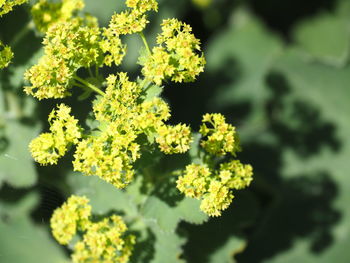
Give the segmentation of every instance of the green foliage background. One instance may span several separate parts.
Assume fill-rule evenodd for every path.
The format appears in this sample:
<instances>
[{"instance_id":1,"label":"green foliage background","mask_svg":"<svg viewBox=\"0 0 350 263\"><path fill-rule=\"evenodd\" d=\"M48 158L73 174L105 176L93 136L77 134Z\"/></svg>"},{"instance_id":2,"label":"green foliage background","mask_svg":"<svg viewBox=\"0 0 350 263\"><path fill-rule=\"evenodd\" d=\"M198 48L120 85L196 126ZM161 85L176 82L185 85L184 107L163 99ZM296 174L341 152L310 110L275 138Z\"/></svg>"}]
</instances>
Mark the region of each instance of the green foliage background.
<instances>
[{"instance_id":1,"label":"green foliage background","mask_svg":"<svg viewBox=\"0 0 350 263\"><path fill-rule=\"evenodd\" d=\"M350 142L348 138L350 131L350 66L349 62L350 20L350 0L301 1L255 0L215 0L207 7L201 8L188 0L161 0L160 10L147 30L149 39L159 31L159 23L163 18L177 17L192 25L196 36L202 40L207 60L206 70L194 84L172 85L165 89L165 95L173 109L172 121L190 123L197 129L203 113L220 112L225 114L230 122L237 126L242 142L243 152L238 155L244 162L254 165L255 177L251 187L237 194L230 208L221 217L208 220L198 209L198 203L192 200L184 199L175 203L178 194L172 181L164 183L150 196L140 195L133 199L96 178L84 177L72 174L66 160L62 160L57 167L40 167L34 164L28 150L28 144L45 126L48 113L57 102L53 100L38 102L24 95L22 91L24 70L34 63L41 54L41 38L33 32L25 29L29 19L28 13L29 5L18 7L0 20L0 39L12 46L15 56L12 64L0 74L0 261L13 263L69 262L66 251L56 243L50 234L48 224L51 213L72 193L89 195L95 214L105 214L112 210L124 211L127 216L141 216L153 232L140 233L133 262L202 262L214 263L237 262L325 262L348 263L350 256L350 161ZM122 2L113 0L87 0L87 11L97 16L102 24L106 24L111 14L122 7ZM136 74L140 70L136 65L137 53L129 52L123 68ZM68 103L74 105L76 115L85 117L90 105L69 98ZM137 37L128 37L129 50L136 50L141 43ZM168 167L183 163L180 157L176 162L168 160ZM140 203L145 203L140 214L134 206ZM136 193L137 182L127 190ZM162 168L158 173L166 173L166 168Z\"/></svg>"}]
</instances>

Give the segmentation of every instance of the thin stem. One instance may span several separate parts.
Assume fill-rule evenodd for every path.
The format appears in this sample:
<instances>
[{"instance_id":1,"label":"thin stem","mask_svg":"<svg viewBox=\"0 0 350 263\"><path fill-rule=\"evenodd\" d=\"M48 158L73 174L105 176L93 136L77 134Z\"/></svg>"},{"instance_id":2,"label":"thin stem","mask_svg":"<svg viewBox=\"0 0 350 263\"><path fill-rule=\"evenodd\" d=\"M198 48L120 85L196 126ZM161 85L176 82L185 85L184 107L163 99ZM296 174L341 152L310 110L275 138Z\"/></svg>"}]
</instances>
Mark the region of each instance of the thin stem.
<instances>
[{"instance_id":1,"label":"thin stem","mask_svg":"<svg viewBox=\"0 0 350 263\"><path fill-rule=\"evenodd\" d=\"M97 64L95 64L95 76L98 77L99 73Z\"/></svg>"},{"instance_id":2,"label":"thin stem","mask_svg":"<svg viewBox=\"0 0 350 263\"><path fill-rule=\"evenodd\" d=\"M88 67L88 72L90 76L90 77L94 77L90 67Z\"/></svg>"},{"instance_id":3,"label":"thin stem","mask_svg":"<svg viewBox=\"0 0 350 263\"><path fill-rule=\"evenodd\" d=\"M75 82L74 85L75 86L79 87L83 89L90 89L88 87L84 85L77 82Z\"/></svg>"},{"instance_id":4,"label":"thin stem","mask_svg":"<svg viewBox=\"0 0 350 263\"><path fill-rule=\"evenodd\" d=\"M150 54L148 55L151 55L151 51L148 44L146 39L142 31L141 33L140 31L139 35L140 35L143 42L146 48L148 53Z\"/></svg>"},{"instance_id":5,"label":"thin stem","mask_svg":"<svg viewBox=\"0 0 350 263\"><path fill-rule=\"evenodd\" d=\"M105 94L104 92L95 86L81 78L75 75L74 78L75 80L79 81L85 85L87 87L91 89L101 95L104 96Z\"/></svg>"}]
</instances>

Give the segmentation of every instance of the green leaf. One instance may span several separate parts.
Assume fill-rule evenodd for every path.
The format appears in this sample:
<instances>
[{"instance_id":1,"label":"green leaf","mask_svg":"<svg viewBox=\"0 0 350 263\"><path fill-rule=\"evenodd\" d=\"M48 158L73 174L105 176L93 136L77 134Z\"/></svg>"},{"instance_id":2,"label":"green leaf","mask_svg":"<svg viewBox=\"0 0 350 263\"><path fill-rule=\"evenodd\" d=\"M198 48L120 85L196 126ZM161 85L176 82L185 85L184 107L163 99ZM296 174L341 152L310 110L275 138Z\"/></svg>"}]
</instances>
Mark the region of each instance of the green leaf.
<instances>
[{"instance_id":1,"label":"green leaf","mask_svg":"<svg viewBox=\"0 0 350 263\"><path fill-rule=\"evenodd\" d=\"M37 175L35 165L28 148L30 142L38 133L38 126L28 126L14 120L9 120L6 122L5 133L5 137L8 142L8 144L4 151L0 153L0 183L4 182L4 181L15 187L28 187L34 185L37 179Z\"/></svg>"},{"instance_id":2,"label":"green leaf","mask_svg":"<svg viewBox=\"0 0 350 263\"><path fill-rule=\"evenodd\" d=\"M145 101L149 101L153 99L154 98L159 96L163 90L163 87L160 87L156 85L152 84L150 86L146 88L145 97Z\"/></svg>"},{"instance_id":3,"label":"green leaf","mask_svg":"<svg viewBox=\"0 0 350 263\"><path fill-rule=\"evenodd\" d=\"M350 36L350 21L347 17L342 17L332 14L324 14L316 16L312 19L308 19L298 25L294 33L294 37L302 50L308 54L311 58L317 60L337 66L342 66L346 63L349 54Z\"/></svg>"},{"instance_id":4,"label":"green leaf","mask_svg":"<svg viewBox=\"0 0 350 263\"><path fill-rule=\"evenodd\" d=\"M208 217L205 213L200 210L200 201L193 198L187 198L187 197L180 201L176 208L176 213L178 213L181 219L182 220L189 223L194 224L201 224L207 221Z\"/></svg>"},{"instance_id":5,"label":"green leaf","mask_svg":"<svg viewBox=\"0 0 350 263\"><path fill-rule=\"evenodd\" d=\"M252 135L255 131L263 129L263 125L267 117L265 111L265 102L271 95L267 92L265 78L270 72L272 63L283 52L283 43L277 36L267 30L259 20L244 9L239 9L232 14L232 21L229 25L212 37L212 41L209 43L206 52L208 77L205 81L204 85L209 85L210 89L215 85L215 92L210 96L209 105L210 111L219 111L227 115L228 121L232 121L235 126L237 122L237 117L242 112L246 114L244 121L245 125L239 128L240 137L243 142Z\"/></svg>"},{"instance_id":6,"label":"green leaf","mask_svg":"<svg viewBox=\"0 0 350 263\"><path fill-rule=\"evenodd\" d=\"M255 102L258 102L267 95L263 91L265 87L264 78L270 69L271 63L282 52L282 43L276 36L268 32L263 26L261 22L244 10L240 9L233 14L233 22L226 28L214 36L205 52L207 59L207 71L218 73L215 76L219 83L215 83L218 89L217 95L215 97L215 109L221 109L229 105L234 101L250 99L253 107L261 107L260 103L255 106Z\"/></svg>"},{"instance_id":7,"label":"green leaf","mask_svg":"<svg viewBox=\"0 0 350 263\"><path fill-rule=\"evenodd\" d=\"M153 224L159 227L162 231L167 232L174 232L180 219L179 215L164 202L156 197L152 196L147 199L144 205L142 211L143 216L146 221L150 221Z\"/></svg>"},{"instance_id":8,"label":"green leaf","mask_svg":"<svg viewBox=\"0 0 350 263\"><path fill-rule=\"evenodd\" d=\"M200 202L197 200L189 198L185 198L173 206L170 206L159 198L154 196L150 196L145 203L142 209L142 213L145 220L159 227L159 229L165 232L173 232L176 230L178 223L182 220L192 223L197 224L201 224L205 222L208 218L199 208Z\"/></svg>"},{"instance_id":9,"label":"green leaf","mask_svg":"<svg viewBox=\"0 0 350 263\"><path fill-rule=\"evenodd\" d=\"M348 247L350 240L350 193L350 180L348 174L350 167L348 159L350 155L350 144L348 137L350 130L349 116L350 112L350 105L348 101L350 94L348 86L350 82L350 66L340 69L316 63L305 62L301 56L291 49L275 64L276 68L285 75L296 99L308 101L308 105L313 105L319 108L322 119L332 123L333 131L323 135L323 147L311 157L307 159L303 158L297 152L287 151L284 154L285 165L283 172L287 178L294 181L300 178L300 174L309 174L311 182L307 193L322 196L323 203L321 207L315 207L307 212L311 217L315 216L313 228L313 234L304 239L298 239L290 250L281 253L269 262L295 262L299 260L306 262L333 262L346 263L350 255ZM323 238L325 243L316 243ZM315 253L319 250L323 253ZM327 239L332 241L327 243Z\"/></svg>"},{"instance_id":10,"label":"green leaf","mask_svg":"<svg viewBox=\"0 0 350 263\"><path fill-rule=\"evenodd\" d=\"M137 212L135 204L132 199L132 197L125 193L125 191L117 189L116 187L104 181L96 176L85 176L80 173L75 172L68 175L68 183L72 190L73 194L78 195L84 195L90 199L90 203L92 207L93 213L101 215L106 214L111 211L115 211L122 212L126 214L126 216L134 216Z\"/></svg>"},{"instance_id":11,"label":"green leaf","mask_svg":"<svg viewBox=\"0 0 350 263\"><path fill-rule=\"evenodd\" d=\"M246 242L242 239L234 236L230 236L226 243L220 247L210 255L209 259L209 263L218 263L216 262L225 263L233 263L238 262L234 259L234 255L238 253L244 249L246 244Z\"/></svg>"},{"instance_id":12,"label":"green leaf","mask_svg":"<svg viewBox=\"0 0 350 263\"><path fill-rule=\"evenodd\" d=\"M164 232L156 227L152 229L156 237L156 241L154 247L155 251L154 256L150 263L165 263L163 262L172 263L184 263L185 261L180 258L182 254L182 246L185 242L185 238L181 237L175 233Z\"/></svg>"},{"instance_id":13,"label":"green leaf","mask_svg":"<svg viewBox=\"0 0 350 263\"><path fill-rule=\"evenodd\" d=\"M0 239L0 253L2 262L31 263L42 263L46 262L59 263L69 262L65 255L64 251L60 247L49 234L46 229L31 222L29 215L29 213L38 200L38 196L34 194L29 194L17 203L11 205L3 203L0 203L0 212L2 220L0 220L0 230L1 234Z\"/></svg>"}]
</instances>

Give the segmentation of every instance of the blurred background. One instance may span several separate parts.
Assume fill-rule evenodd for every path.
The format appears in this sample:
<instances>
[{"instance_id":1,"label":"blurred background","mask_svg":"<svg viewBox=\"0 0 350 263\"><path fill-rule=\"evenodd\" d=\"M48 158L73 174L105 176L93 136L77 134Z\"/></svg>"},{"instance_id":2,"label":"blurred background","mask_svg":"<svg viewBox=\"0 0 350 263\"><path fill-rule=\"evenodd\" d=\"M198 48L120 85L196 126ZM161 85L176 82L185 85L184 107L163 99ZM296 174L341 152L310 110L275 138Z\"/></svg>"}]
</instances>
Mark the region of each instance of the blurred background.
<instances>
[{"instance_id":1,"label":"blurred background","mask_svg":"<svg viewBox=\"0 0 350 263\"><path fill-rule=\"evenodd\" d=\"M350 32L350 0L340 0L159 0L159 13L152 16L152 23L147 27L146 35L152 45L162 19L176 17L192 25L194 34L201 39L207 62L205 71L196 82L188 84L170 84L163 93L172 108L172 121L187 123L198 129L202 114L209 112L222 112L238 130L243 150L237 157L245 163L250 163L254 169L254 181L249 189L237 193L234 201L222 217L210 219L208 223L199 226L181 223L179 228L187 237L182 257L192 263L258 262L350 263L350 122L350 66L349 62ZM0 39L12 47L15 54L14 62L0 74L0 263L62 262L64 251L50 236L48 224L52 211L64 201L74 188L67 178L72 166L63 159L57 167L40 167L34 164L28 150L28 142L47 126L47 116L57 101L36 101L22 94L23 72L41 56L41 37L34 32L26 29L29 18L29 5L19 7L0 19ZM86 10L99 18L101 25L106 25L113 12L123 9L124 1L108 0L86 0ZM130 48L122 68L137 76L140 69L136 64L141 40L133 36L125 39ZM83 116L90 108L90 104L85 102L76 107L76 114Z\"/></svg>"}]
</instances>

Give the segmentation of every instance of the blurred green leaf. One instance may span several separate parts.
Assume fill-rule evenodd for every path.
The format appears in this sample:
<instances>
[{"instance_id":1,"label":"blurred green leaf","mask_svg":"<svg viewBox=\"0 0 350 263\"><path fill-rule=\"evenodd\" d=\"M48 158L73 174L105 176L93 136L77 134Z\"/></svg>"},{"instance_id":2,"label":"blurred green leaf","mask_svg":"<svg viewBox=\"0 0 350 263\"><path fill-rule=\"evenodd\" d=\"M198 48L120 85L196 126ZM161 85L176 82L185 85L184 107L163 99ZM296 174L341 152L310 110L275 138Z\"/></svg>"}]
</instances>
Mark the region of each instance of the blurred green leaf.
<instances>
[{"instance_id":1,"label":"blurred green leaf","mask_svg":"<svg viewBox=\"0 0 350 263\"><path fill-rule=\"evenodd\" d=\"M234 255L239 252L243 250L246 244L246 242L242 239L234 236L230 236L227 242L214 252L210 255L209 263L219 263L217 262L223 263L231 263L238 262L234 260Z\"/></svg>"},{"instance_id":2,"label":"blurred green leaf","mask_svg":"<svg viewBox=\"0 0 350 263\"><path fill-rule=\"evenodd\" d=\"M89 198L94 213L102 215L115 210L125 213L128 216L134 216L137 212L136 204L133 202L132 197L123 191L118 189L112 185L104 181L96 176L85 176L80 173L73 173L69 173L68 178L68 183L72 190L72 193L78 195L83 195Z\"/></svg>"},{"instance_id":3,"label":"blurred green leaf","mask_svg":"<svg viewBox=\"0 0 350 263\"><path fill-rule=\"evenodd\" d=\"M154 247L155 251L154 256L150 263L162 263L166 262L169 263L184 263L185 261L180 258L182 254L182 245L185 243L185 239L174 233L165 232L160 229L154 226L152 229L155 235L156 239Z\"/></svg>"},{"instance_id":4,"label":"blurred green leaf","mask_svg":"<svg viewBox=\"0 0 350 263\"><path fill-rule=\"evenodd\" d=\"M35 165L28 148L29 143L38 133L38 126L31 127L20 123L14 120L9 120L6 122L5 133L5 137L8 141L8 145L0 155L0 182L6 182L15 187L28 187L33 185L36 183L37 177Z\"/></svg>"},{"instance_id":5,"label":"blurred green leaf","mask_svg":"<svg viewBox=\"0 0 350 263\"><path fill-rule=\"evenodd\" d=\"M1 262L32 263L42 263L46 262L59 263L69 262L69 261L59 246L49 234L45 228L33 224L29 217L29 212L38 201L38 196L34 194L30 194L25 196L22 200L12 205L0 203L0 211L2 220L0 220L0 254Z\"/></svg>"},{"instance_id":6,"label":"blurred green leaf","mask_svg":"<svg viewBox=\"0 0 350 263\"><path fill-rule=\"evenodd\" d=\"M318 15L311 19L309 18L298 25L295 30L294 35L296 41L302 50L308 54L313 59L314 59L337 66L342 66L346 63L349 54L350 36L350 18L342 17L332 14L321 14L323 15Z\"/></svg>"}]
</instances>

